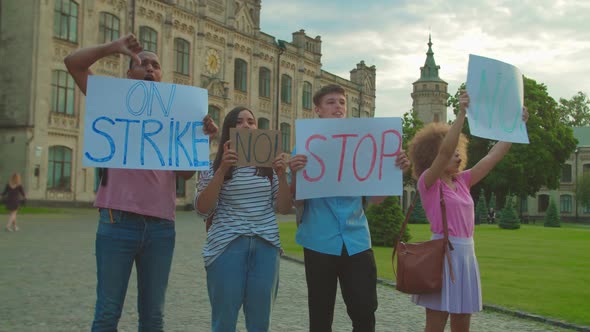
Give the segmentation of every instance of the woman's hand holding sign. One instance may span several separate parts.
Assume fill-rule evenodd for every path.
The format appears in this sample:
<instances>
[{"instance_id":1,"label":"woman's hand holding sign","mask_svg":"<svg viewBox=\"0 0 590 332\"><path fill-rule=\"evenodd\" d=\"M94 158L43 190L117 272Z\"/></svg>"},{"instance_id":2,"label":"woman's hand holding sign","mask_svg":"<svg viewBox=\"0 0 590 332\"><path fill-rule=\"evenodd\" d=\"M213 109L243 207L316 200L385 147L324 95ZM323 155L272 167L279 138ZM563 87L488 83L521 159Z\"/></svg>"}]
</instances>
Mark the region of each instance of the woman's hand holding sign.
<instances>
[{"instance_id":1,"label":"woman's hand holding sign","mask_svg":"<svg viewBox=\"0 0 590 332\"><path fill-rule=\"evenodd\" d=\"M285 153L282 153L277 156L273 162L273 168L275 171L278 177L281 177L286 175L287 162Z\"/></svg>"},{"instance_id":2,"label":"woman's hand holding sign","mask_svg":"<svg viewBox=\"0 0 590 332\"><path fill-rule=\"evenodd\" d=\"M229 169L237 164L238 158L237 152L233 149L230 146L231 141L228 140L224 145L224 151L222 159L219 168L223 174L226 174Z\"/></svg>"}]
</instances>

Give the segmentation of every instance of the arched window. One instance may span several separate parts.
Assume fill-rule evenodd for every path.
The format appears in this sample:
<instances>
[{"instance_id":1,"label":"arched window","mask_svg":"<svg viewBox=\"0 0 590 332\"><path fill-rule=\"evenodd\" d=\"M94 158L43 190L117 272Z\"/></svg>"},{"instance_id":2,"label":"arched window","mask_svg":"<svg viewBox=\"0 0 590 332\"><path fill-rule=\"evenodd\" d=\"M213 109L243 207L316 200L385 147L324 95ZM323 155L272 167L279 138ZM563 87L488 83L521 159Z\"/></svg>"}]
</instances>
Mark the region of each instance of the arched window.
<instances>
[{"instance_id":1,"label":"arched window","mask_svg":"<svg viewBox=\"0 0 590 332\"><path fill-rule=\"evenodd\" d=\"M312 86L310 82L305 81L303 84L302 104L304 109L311 109L312 107Z\"/></svg>"},{"instance_id":2,"label":"arched window","mask_svg":"<svg viewBox=\"0 0 590 332\"><path fill-rule=\"evenodd\" d=\"M143 50L152 52L157 54L157 40L158 36L156 31L149 27L145 26L141 26L140 29L139 38L140 44Z\"/></svg>"},{"instance_id":3,"label":"arched window","mask_svg":"<svg viewBox=\"0 0 590 332\"><path fill-rule=\"evenodd\" d=\"M235 59L234 80L234 88L237 90L245 92L247 91L247 71L248 73L247 65L246 61L245 61L241 59Z\"/></svg>"},{"instance_id":4,"label":"arched window","mask_svg":"<svg viewBox=\"0 0 590 332\"><path fill-rule=\"evenodd\" d=\"M74 88L75 82L68 72L61 70L55 70L52 72L51 97L52 97L51 104L51 111L57 113L74 116Z\"/></svg>"},{"instance_id":5,"label":"arched window","mask_svg":"<svg viewBox=\"0 0 590 332\"><path fill-rule=\"evenodd\" d=\"M175 38L174 46L175 54L175 72L185 75L189 75L189 70L190 48L190 43L182 38Z\"/></svg>"},{"instance_id":6,"label":"arched window","mask_svg":"<svg viewBox=\"0 0 590 332\"><path fill-rule=\"evenodd\" d=\"M59 191L71 191L72 154L72 150L64 146L53 146L49 148L48 155L47 189Z\"/></svg>"},{"instance_id":7,"label":"arched window","mask_svg":"<svg viewBox=\"0 0 590 332\"><path fill-rule=\"evenodd\" d=\"M72 42L77 44L78 5L76 2L69 0L56 0L54 8L54 36L57 38Z\"/></svg>"},{"instance_id":8,"label":"arched window","mask_svg":"<svg viewBox=\"0 0 590 332\"><path fill-rule=\"evenodd\" d=\"M290 141L291 135L291 126L287 123L281 123L280 125L280 129L282 136L282 146L283 152L290 153L291 151L291 145Z\"/></svg>"},{"instance_id":9,"label":"arched window","mask_svg":"<svg viewBox=\"0 0 590 332\"><path fill-rule=\"evenodd\" d=\"M269 127L270 123L268 119L262 117L258 119L258 126L257 124L258 129L269 129Z\"/></svg>"},{"instance_id":10,"label":"arched window","mask_svg":"<svg viewBox=\"0 0 590 332\"><path fill-rule=\"evenodd\" d=\"M118 17L110 13L106 12L101 12L99 20L99 40L103 43L110 42L119 39L120 29L120 21Z\"/></svg>"},{"instance_id":11,"label":"arched window","mask_svg":"<svg viewBox=\"0 0 590 332\"><path fill-rule=\"evenodd\" d=\"M264 67L260 67L259 72L259 96L261 97L265 97L270 98L271 73L269 69Z\"/></svg>"},{"instance_id":12,"label":"arched window","mask_svg":"<svg viewBox=\"0 0 590 332\"><path fill-rule=\"evenodd\" d=\"M281 100L282 102L287 104L291 104L292 79L289 75L283 74L281 80Z\"/></svg>"}]
</instances>

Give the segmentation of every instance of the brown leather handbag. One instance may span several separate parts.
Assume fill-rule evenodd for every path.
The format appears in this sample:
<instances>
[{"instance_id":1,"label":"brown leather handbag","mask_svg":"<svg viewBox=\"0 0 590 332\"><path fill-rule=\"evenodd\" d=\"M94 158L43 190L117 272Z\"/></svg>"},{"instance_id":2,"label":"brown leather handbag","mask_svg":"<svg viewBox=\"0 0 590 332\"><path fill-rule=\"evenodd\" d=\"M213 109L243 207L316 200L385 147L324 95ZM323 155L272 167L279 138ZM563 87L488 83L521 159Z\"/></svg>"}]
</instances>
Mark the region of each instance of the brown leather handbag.
<instances>
[{"instance_id":1,"label":"brown leather handbag","mask_svg":"<svg viewBox=\"0 0 590 332\"><path fill-rule=\"evenodd\" d=\"M445 256L447 257L451 278L454 283L454 276L449 251L454 249L448 238L448 228L446 214L446 209L441 186L440 193L440 200L444 233L444 238L422 242L412 243L406 243L401 241L407 225L409 217L413 210L417 195L414 198L411 205L408 210L398 238L394 247L392 258L392 263L395 267L395 260L397 257L397 269L394 268L394 274L396 277L396 289L401 292L409 294L426 294L438 292L442 289L444 260Z\"/></svg>"}]
</instances>

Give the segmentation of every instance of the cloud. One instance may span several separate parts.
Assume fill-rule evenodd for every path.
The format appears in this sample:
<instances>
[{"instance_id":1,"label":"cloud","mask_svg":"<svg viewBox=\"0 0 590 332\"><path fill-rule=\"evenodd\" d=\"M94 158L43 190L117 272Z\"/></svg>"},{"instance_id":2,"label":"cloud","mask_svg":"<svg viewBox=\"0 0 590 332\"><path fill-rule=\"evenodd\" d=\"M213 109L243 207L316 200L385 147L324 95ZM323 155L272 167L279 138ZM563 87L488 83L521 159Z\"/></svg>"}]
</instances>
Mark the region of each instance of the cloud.
<instances>
[{"instance_id":1,"label":"cloud","mask_svg":"<svg viewBox=\"0 0 590 332\"><path fill-rule=\"evenodd\" d=\"M441 78L449 83L449 93L454 94L459 85L466 80L469 53L497 59L515 65L527 76L547 85L549 93L557 100L561 97L570 98L578 91L590 92L590 71L585 60L590 52L590 22L586 15L590 10L590 2L577 0L472 1L458 0L451 2L442 0L420 1L367 0L363 2L348 0L300 0L296 2L265 0L262 4L262 28L264 32L290 41L289 34L303 28L309 36L321 35L322 41L322 57L323 69L348 79L350 70L361 60L377 68L377 89L376 112L378 116L400 116L411 108L412 83L418 79L426 57L428 34L432 34L433 47Z\"/></svg>"}]
</instances>

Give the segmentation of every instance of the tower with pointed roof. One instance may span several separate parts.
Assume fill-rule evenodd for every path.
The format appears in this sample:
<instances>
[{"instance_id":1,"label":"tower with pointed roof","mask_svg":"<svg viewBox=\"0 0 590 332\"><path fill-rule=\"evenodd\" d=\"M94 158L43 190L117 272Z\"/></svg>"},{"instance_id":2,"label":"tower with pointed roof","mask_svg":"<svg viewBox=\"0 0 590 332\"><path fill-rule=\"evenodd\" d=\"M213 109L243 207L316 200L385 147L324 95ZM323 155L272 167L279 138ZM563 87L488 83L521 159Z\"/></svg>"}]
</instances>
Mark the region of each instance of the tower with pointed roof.
<instances>
[{"instance_id":1,"label":"tower with pointed roof","mask_svg":"<svg viewBox=\"0 0 590 332\"><path fill-rule=\"evenodd\" d=\"M436 64L432 47L431 37L429 34L428 50L426 60L424 66L420 68L421 74L419 79L413 83L413 91L411 94L413 101L413 108L417 113L418 118L426 124L432 122L447 122L447 107L448 91L447 93L448 84L438 76L440 67Z\"/></svg>"}]
</instances>

